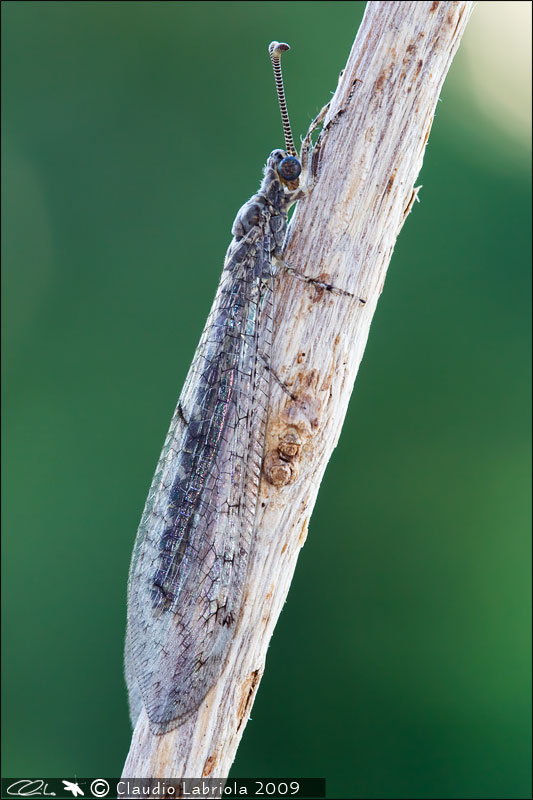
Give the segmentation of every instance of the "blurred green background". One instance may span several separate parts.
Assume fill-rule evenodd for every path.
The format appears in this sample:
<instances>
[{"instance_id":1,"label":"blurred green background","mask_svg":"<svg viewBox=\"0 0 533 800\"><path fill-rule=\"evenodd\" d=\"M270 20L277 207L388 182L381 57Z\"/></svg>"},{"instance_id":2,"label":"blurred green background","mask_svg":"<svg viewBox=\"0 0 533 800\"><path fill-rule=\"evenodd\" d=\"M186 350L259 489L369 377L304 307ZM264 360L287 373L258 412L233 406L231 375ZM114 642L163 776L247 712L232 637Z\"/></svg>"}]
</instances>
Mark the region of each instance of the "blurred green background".
<instances>
[{"instance_id":1,"label":"blurred green background","mask_svg":"<svg viewBox=\"0 0 533 800\"><path fill-rule=\"evenodd\" d=\"M119 775L131 737L122 669L126 580L133 540L162 441L215 291L236 210L256 189L267 153L283 143L266 45L273 39L288 40L293 50L284 63L292 125L298 137L335 88L365 6L359 2L3 2L3 402L4 776ZM326 776L329 796L367 798L521 798L530 796L530 352L529 3L478 3L443 91L420 178L423 189L398 241L339 444L328 468L286 606L269 649L267 669L231 774L238 776Z\"/></svg>"}]
</instances>

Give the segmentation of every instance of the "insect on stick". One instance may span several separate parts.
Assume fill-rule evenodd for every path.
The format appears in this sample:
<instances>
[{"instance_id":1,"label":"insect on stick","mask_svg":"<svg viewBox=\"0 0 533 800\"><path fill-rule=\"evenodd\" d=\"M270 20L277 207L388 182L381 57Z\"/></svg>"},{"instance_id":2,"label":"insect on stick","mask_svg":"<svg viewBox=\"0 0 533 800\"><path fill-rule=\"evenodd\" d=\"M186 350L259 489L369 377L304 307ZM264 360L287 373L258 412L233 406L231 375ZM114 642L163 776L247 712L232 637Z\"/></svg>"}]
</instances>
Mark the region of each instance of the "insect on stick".
<instances>
[{"instance_id":1,"label":"insect on stick","mask_svg":"<svg viewBox=\"0 0 533 800\"><path fill-rule=\"evenodd\" d=\"M128 583L128 614L125 658L131 717L134 726L144 703L153 733L159 734L173 729L196 710L218 678L225 662L241 610L253 535L265 436L269 396L274 276L279 265L287 229L289 208L305 193L309 177L312 126L302 146L301 160L297 157L286 106L280 62L281 54L289 49L288 44L272 42L270 49L285 138L285 150L276 149L269 155L259 190L243 205L236 216L219 286L171 423L155 473L135 541Z\"/></svg>"}]
</instances>

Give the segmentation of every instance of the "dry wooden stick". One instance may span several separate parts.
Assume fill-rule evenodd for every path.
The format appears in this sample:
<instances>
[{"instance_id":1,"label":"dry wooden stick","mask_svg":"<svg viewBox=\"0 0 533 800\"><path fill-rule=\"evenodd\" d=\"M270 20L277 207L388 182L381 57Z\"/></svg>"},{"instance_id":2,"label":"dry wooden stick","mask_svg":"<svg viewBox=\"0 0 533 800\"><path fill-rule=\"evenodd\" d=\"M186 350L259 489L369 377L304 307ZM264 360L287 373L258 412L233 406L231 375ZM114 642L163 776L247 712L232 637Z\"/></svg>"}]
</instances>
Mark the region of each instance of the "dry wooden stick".
<instances>
[{"instance_id":1,"label":"dry wooden stick","mask_svg":"<svg viewBox=\"0 0 533 800\"><path fill-rule=\"evenodd\" d=\"M318 180L311 194L299 203L292 222L285 257L290 266L350 292L353 296L338 295L280 271L276 288L275 329L272 368L289 393L273 380L255 543L250 562L244 606L224 672L196 713L178 728L160 737L151 734L144 710L138 720L123 775L133 777L227 777L263 674L267 648L287 594L326 465L338 439L369 330L396 239L417 195L416 183L440 91L474 4L470 2L370 2L326 117L315 160Z\"/></svg>"}]
</instances>

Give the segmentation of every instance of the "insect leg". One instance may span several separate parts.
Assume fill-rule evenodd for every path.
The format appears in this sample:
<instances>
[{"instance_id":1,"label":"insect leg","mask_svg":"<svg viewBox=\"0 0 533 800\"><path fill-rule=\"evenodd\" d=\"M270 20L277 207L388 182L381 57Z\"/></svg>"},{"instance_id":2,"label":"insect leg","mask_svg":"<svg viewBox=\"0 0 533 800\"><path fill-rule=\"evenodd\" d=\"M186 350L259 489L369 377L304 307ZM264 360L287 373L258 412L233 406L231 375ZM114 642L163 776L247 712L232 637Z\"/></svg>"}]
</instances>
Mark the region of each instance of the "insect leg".
<instances>
[{"instance_id":1,"label":"insect leg","mask_svg":"<svg viewBox=\"0 0 533 800\"><path fill-rule=\"evenodd\" d=\"M276 258L276 263L288 273L297 279L312 285L321 290L325 290L333 294L355 298L354 294L346 290L337 287L319 278L313 278L306 275L301 271L295 268L278 258ZM356 297L360 305L363 306L366 304L366 300L360 297Z\"/></svg>"},{"instance_id":2,"label":"insect leg","mask_svg":"<svg viewBox=\"0 0 533 800\"><path fill-rule=\"evenodd\" d=\"M291 392L289 388L276 373L271 366L267 358L264 354L260 353L259 352L259 356L263 361L266 368L269 373L274 379L282 389L291 399L291 400L296 401L297 397Z\"/></svg>"},{"instance_id":3,"label":"insect leg","mask_svg":"<svg viewBox=\"0 0 533 800\"><path fill-rule=\"evenodd\" d=\"M309 156L313 149L312 138L312 134L323 121L330 107L330 102L323 107L319 113L313 120L310 125L307 133L302 143L301 154L300 160L302 165L302 172L308 177L309 163Z\"/></svg>"}]
</instances>

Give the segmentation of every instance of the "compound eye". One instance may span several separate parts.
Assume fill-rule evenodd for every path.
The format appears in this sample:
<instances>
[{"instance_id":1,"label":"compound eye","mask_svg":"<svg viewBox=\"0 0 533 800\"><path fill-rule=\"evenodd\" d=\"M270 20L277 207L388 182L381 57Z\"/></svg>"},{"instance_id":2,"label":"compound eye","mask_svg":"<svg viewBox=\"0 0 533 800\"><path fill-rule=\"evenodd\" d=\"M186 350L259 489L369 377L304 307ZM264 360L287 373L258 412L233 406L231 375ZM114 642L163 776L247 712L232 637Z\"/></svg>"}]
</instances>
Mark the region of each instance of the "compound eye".
<instances>
[{"instance_id":1,"label":"compound eye","mask_svg":"<svg viewBox=\"0 0 533 800\"><path fill-rule=\"evenodd\" d=\"M292 182L296 180L301 173L301 165L298 159L293 156L288 156L282 159L278 167L278 174L285 182Z\"/></svg>"}]
</instances>

